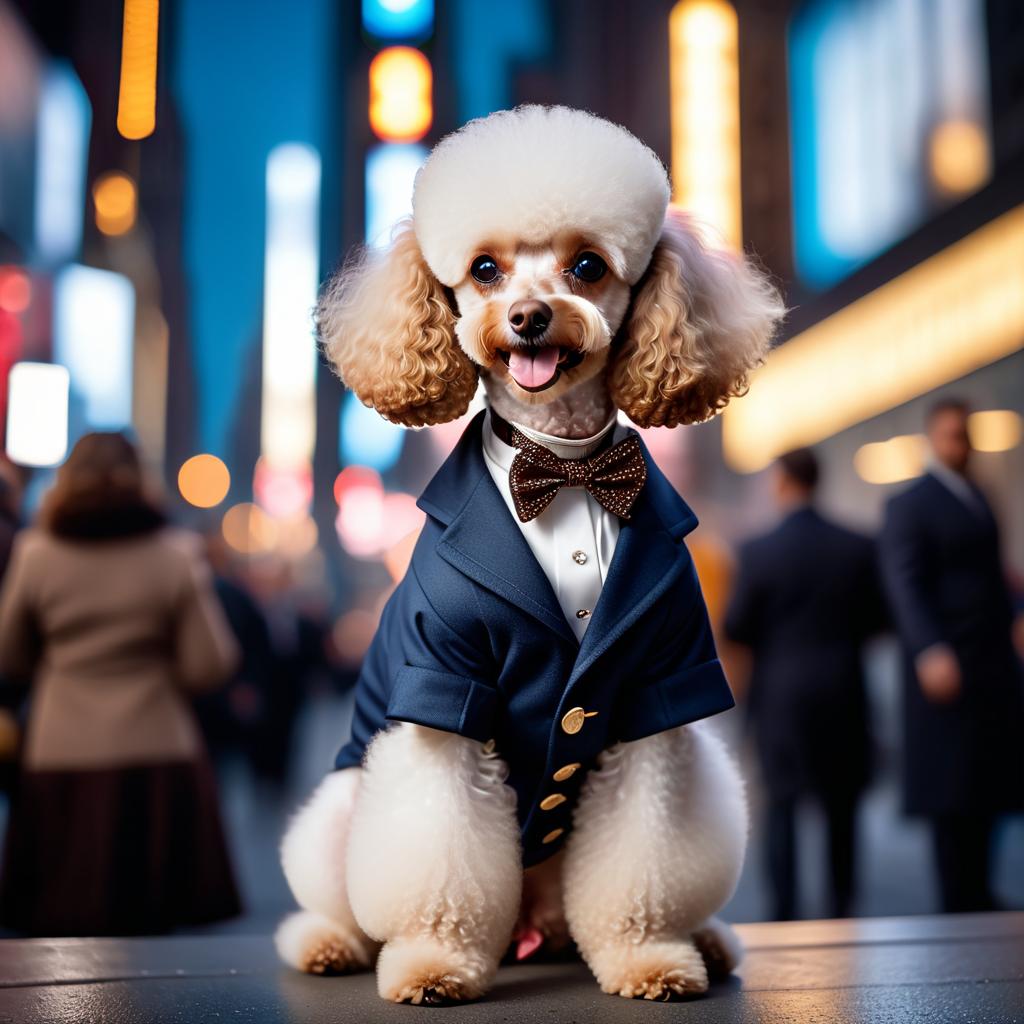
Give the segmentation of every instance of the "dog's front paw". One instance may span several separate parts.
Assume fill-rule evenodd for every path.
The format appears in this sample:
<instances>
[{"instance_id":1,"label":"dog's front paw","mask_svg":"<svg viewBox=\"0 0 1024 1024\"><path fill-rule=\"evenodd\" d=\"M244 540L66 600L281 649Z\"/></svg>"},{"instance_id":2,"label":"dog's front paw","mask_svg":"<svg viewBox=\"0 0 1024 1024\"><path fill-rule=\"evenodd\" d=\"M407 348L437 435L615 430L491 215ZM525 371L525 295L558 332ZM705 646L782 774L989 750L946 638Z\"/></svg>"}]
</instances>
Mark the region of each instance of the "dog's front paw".
<instances>
[{"instance_id":1,"label":"dog's front paw","mask_svg":"<svg viewBox=\"0 0 1024 1024\"><path fill-rule=\"evenodd\" d=\"M629 998L669 1001L702 994L707 991L709 982L704 960L691 942L643 942L636 944L625 944L606 947L590 958L590 966L603 991Z\"/></svg>"},{"instance_id":2,"label":"dog's front paw","mask_svg":"<svg viewBox=\"0 0 1024 1024\"><path fill-rule=\"evenodd\" d=\"M475 952L448 947L429 937L392 939L382 948L377 967L378 991L381 997L390 1001L420 1005L446 1005L478 999L485 993L497 966Z\"/></svg>"},{"instance_id":3,"label":"dog's front paw","mask_svg":"<svg viewBox=\"0 0 1024 1024\"><path fill-rule=\"evenodd\" d=\"M323 916L309 911L300 911L284 918L275 935L275 944L281 959L298 970L308 973L322 975L344 974L366 969L371 965L376 947L365 935L347 930Z\"/></svg>"}]
</instances>

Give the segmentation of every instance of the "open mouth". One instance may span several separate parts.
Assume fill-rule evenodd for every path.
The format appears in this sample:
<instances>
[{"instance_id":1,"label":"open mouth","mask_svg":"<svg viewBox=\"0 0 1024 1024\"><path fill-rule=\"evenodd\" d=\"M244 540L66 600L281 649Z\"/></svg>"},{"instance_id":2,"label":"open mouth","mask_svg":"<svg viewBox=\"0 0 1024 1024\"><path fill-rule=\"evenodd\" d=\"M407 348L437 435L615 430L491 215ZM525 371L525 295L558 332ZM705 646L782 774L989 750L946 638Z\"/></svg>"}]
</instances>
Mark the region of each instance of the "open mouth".
<instances>
[{"instance_id":1,"label":"open mouth","mask_svg":"<svg viewBox=\"0 0 1024 1024\"><path fill-rule=\"evenodd\" d=\"M498 354L509 370L510 374L520 388L528 392L541 392L553 386L559 379L563 371L571 369L582 362L584 354L580 351L559 346L545 346L525 346L512 351L498 350Z\"/></svg>"}]
</instances>

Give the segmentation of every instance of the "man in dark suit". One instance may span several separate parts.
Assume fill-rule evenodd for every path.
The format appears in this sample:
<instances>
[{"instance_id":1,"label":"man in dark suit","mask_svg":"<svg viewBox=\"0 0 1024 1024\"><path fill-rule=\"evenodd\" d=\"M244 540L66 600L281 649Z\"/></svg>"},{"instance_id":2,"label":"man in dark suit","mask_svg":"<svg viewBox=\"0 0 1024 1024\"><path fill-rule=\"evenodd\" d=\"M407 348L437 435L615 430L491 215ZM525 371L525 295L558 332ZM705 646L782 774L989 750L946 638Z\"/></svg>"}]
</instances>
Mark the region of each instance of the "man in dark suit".
<instances>
[{"instance_id":1,"label":"man in dark suit","mask_svg":"<svg viewBox=\"0 0 1024 1024\"><path fill-rule=\"evenodd\" d=\"M736 584L724 623L729 638L750 648L753 657L749 709L767 796L765 848L775 919L789 919L797 915L795 815L799 799L808 794L820 800L828 826L831 916L847 916L854 896L857 803L870 771L869 722L861 661L862 645L881 624L883 602L877 579L872 541L828 521L812 505L820 471L815 455L805 448L781 456L773 468L775 497L785 517L773 531L746 544L741 551Z\"/></svg>"},{"instance_id":2,"label":"man in dark suit","mask_svg":"<svg viewBox=\"0 0 1024 1024\"><path fill-rule=\"evenodd\" d=\"M928 473L888 503L881 547L884 580L905 652L905 805L908 813L930 819L942 905L946 911L959 912L991 909L990 860L994 821L1000 813L1024 807L1024 689L1019 658L1012 641L1014 610L1000 558L999 530L987 500L968 474L971 452L965 403L947 398L934 406L927 417L927 434L933 458Z\"/></svg>"}]
</instances>

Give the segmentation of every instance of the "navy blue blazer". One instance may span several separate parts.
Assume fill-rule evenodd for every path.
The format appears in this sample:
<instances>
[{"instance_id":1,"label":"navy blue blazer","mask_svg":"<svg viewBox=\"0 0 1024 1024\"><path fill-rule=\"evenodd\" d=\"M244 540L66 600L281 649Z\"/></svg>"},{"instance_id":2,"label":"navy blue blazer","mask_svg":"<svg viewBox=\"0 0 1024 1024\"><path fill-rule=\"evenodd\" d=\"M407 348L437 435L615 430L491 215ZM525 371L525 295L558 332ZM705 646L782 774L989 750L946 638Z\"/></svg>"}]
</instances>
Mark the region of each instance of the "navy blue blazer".
<instances>
[{"instance_id":1,"label":"navy blue blazer","mask_svg":"<svg viewBox=\"0 0 1024 1024\"><path fill-rule=\"evenodd\" d=\"M623 522L611 566L582 643L577 642L551 587L493 481L482 457L483 414L475 418L418 502L428 515L406 575L387 603L357 684L352 737L336 758L337 769L360 765L369 741L391 720L416 723L494 744L511 771L508 781L515 791L526 865L540 862L558 850L566 838L583 779L602 751L618 741L635 740L727 710L734 702L716 653L698 580L683 538L698 522L643 449L649 475L628 522Z\"/></svg>"}]
</instances>

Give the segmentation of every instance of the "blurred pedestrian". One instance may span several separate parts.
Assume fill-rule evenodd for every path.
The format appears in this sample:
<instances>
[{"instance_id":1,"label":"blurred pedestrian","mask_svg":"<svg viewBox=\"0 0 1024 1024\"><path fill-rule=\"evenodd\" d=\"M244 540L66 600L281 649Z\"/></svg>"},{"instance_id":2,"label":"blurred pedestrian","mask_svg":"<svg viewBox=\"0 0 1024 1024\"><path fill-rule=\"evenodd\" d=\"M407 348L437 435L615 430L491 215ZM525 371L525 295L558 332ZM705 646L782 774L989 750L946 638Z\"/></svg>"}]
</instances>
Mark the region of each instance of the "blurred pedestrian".
<instances>
[{"instance_id":1,"label":"blurred pedestrian","mask_svg":"<svg viewBox=\"0 0 1024 1024\"><path fill-rule=\"evenodd\" d=\"M932 407L926 421L931 460L927 473L887 505L881 548L883 575L905 654L904 721L904 797L907 812L930 820L942 908L952 912L991 910L995 904L990 885L993 831L997 815L1024 807L1024 688L1020 660L1011 640L1014 618L1013 605L1001 562L999 530L989 503L969 473L971 454L966 403L946 398Z\"/></svg>"},{"instance_id":2,"label":"blurred pedestrian","mask_svg":"<svg viewBox=\"0 0 1024 1024\"><path fill-rule=\"evenodd\" d=\"M870 774L869 714L862 665L862 649L869 636L882 626L884 604L877 576L873 542L829 521L813 506L820 468L813 452L802 448L779 457L772 470L774 496L784 518L772 532L748 542L740 551L736 585L726 613L725 630L730 639L751 649L752 665L748 706L766 792L765 853L775 919L792 919L798 912L796 817L799 801L806 796L816 799L823 809L828 831L829 914L835 918L849 915L855 892L857 802Z\"/></svg>"},{"instance_id":3,"label":"blurred pedestrian","mask_svg":"<svg viewBox=\"0 0 1024 1024\"><path fill-rule=\"evenodd\" d=\"M22 487L16 467L0 455L0 581L6 572L16 534L21 527L20 507L22 496ZM9 792L16 775L16 762L20 739L20 706L23 699L14 687L5 687L0 680L0 792Z\"/></svg>"},{"instance_id":4,"label":"blurred pedestrian","mask_svg":"<svg viewBox=\"0 0 1024 1024\"><path fill-rule=\"evenodd\" d=\"M0 670L6 678L32 679L31 700L21 770L12 800L0 889L0 923L35 936L148 933L234 915L240 906L221 826L214 783L188 701L189 694L217 685L233 669L236 653L196 545L165 529L164 516L146 492L136 450L121 434L89 434L76 444L42 505L38 527L19 534L0 598Z\"/></svg>"},{"instance_id":5,"label":"blurred pedestrian","mask_svg":"<svg viewBox=\"0 0 1024 1024\"><path fill-rule=\"evenodd\" d=\"M275 678L275 655L266 618L259 604L237 571L233 559L219 530L211 530L204 537L207 560L213 571L214 590L241 653L237 667L225 685L211 692L200 695L194 705L207 743L215 763L222 769L227 761L240 757L253 769L260 757L260 741L270 709L270 694Z\"/></svg>"}]
</instances>

